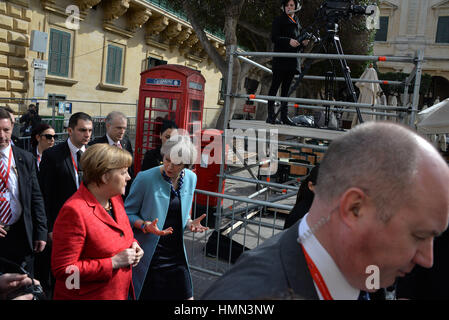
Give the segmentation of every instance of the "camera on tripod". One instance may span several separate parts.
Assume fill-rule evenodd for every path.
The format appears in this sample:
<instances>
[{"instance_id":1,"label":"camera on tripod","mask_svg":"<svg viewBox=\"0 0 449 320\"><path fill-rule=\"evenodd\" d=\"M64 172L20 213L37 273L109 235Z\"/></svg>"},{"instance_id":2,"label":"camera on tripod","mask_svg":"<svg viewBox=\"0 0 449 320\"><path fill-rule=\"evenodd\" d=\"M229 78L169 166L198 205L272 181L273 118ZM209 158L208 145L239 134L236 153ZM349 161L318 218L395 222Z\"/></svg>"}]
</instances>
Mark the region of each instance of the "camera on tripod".
<instances>
[{"instance_id":1,"label":"camera on tripod","mask_svg":"<svg viewBox=\"0 0 449 320\"><path fill-rule=\"evenodd\" d=\"M329 19L330 18L338 18L349 17L352 15L371 15L375 13L376 5L356 5L354 0L340 1L330 0L326 0L319 8L319 16Z\"/></svg>"},{"instance_id":2,"label":"camera on tripod","mask_svg":"<svg viewBox=\"0 0 449 320\"><path fill-rule=\"evenodd\" d=\"M352 15L365 15L370 16L376 12L376 5L361 5L355 4L354 0L341 1L329 0L325 0L318 10L317 13L317 19L322 20L328 21L334 23L342 18L351 18Z\"/></svg>"}]
</instances>

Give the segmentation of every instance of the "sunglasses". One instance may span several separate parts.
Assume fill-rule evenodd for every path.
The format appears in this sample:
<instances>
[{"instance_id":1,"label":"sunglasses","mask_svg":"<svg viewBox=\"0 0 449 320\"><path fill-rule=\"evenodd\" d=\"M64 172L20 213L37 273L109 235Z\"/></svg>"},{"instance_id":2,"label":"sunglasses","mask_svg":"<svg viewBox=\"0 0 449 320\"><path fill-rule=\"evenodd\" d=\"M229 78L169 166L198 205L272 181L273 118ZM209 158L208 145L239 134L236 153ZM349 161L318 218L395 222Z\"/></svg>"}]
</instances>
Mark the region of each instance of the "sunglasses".
<instances>
[{"instance_id":1,"label":"sunglasses","mask_svg":"<svg viewBox=\"0 0 449 320\"><path fill-rule=\"evenodd\" d=\"M40 136L44 136L45 138L49 140L52 139L56 139L56 135L47 134L44 134Z\"/></svg>"}]
</instances>

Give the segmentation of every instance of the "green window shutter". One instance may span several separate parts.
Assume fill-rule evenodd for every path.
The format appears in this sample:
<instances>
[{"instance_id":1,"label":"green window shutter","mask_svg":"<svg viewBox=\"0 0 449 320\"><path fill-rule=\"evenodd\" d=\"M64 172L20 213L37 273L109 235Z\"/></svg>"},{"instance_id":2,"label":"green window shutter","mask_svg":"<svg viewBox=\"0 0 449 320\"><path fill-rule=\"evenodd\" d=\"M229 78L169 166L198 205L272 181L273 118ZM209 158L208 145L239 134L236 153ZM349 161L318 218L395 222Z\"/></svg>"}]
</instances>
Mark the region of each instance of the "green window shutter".
<instances>
[{"instance_id":1,"label":"green window shutter","mask_svg":"<svg viewBox=\"0 0 449 320\"><path fill-rule=\"evenodd\" d=\"M449 16L440 16L438 19L437 31L436 38L436 43L449 43Z\"/></svg>"},{"instance_id":2,"label":"green window shutter","mask_svg":"<svg viewBox=\"0 0 449 320\"><path fill-rule=\"evenodd\" d=\"M71 34L69 33L54 29L51 29L50 34L49 66L48 73L54 75L65 77L68 77L69 73L70 60L70 56Z\"/></svg>"},{"instance_id":3,"label":"green window shutter","mask_svg":"<svg viewBox=\"0 0 449 320\"><path fill-rule=\"evenodd\" d=\"M119 47L111 45L108 45L107 62L106 82L112 84L121 84L122 66L123 49Z\"/></svg>"}]
</instances>

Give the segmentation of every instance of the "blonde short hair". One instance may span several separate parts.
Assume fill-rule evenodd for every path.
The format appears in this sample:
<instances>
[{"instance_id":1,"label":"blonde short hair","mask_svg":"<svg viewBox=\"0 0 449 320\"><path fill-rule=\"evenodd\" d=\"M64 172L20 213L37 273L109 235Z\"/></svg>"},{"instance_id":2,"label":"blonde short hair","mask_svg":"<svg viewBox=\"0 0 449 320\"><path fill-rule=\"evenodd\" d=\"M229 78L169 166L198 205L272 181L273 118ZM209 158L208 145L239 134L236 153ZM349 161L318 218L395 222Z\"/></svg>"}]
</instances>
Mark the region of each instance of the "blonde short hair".
<instances>
[{"instance_id":1,"label":"blonde short hair","mask_svg":"<svg viewBox=\"0 0 449 320\"><path fill-rule=\"evenodd\" d=\"M128 167L132 164L132 157L129 152L120 148L103 143L95 144L86 149L81 158L81 165L83 172L83 182L86 186L91 183L95 183L99 186L102 182L101 177L110 170Z\"/></svg>"}]
</instances>

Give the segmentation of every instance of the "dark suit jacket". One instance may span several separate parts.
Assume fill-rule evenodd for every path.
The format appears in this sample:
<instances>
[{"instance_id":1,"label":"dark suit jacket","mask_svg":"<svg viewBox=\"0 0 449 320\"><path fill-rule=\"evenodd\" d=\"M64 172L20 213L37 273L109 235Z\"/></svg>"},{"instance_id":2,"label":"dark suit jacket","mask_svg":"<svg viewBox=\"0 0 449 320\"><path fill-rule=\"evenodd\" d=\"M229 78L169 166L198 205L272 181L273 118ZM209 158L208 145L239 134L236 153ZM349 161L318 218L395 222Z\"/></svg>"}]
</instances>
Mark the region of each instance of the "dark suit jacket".
<instances>
[{"instance_id":1,"label":"dark suit jacket","mask_svg":"<svg viewBox=\"0 0 449 320\"><path fill-rule=\"evenodd\" d=\"M295 225L271 238L255 249L243 253L232 268L214 283L200 299L215 300L294 299L319 300L316 291L300 245L296 240L298 236L298 221Z\"/></svg>"},{"instance_id":2,"label":"dark suit jacket","mask_svg":"<svg viewBox=\"0 0 449 320\"><path fill-rule=\"evenodd\" d=\"M47 214L48 224L48 232L52 232L54 223L59 212L66 200L70 197L77 191L76 178L69 147L67 142L67 140L44 151L40 165L40 169L38 175L41 189L45 204L45 209Z\"/></svg>"},{"instance_id":3,"label":"dark suit jacket","mask_svg":"<svg viewBox=\"0 0 449 320\"><path fill-rule=\"evenodd\" d=\"M124 136L120 143L123 149L127 150L131 155L132 157L133 155L133 151L131 142L127 136ZM130 182L129 180L126 187L124 199L126 198L129 193L130 187L134 179L134 166L133 164L128 168L128 172L131 178ZM88 146L98 143L104 143L109 144L109 142L106 135L104 135L104 136L96 138L88 144L90 145Z\"/></svg>"},{"instance_id":4,"label":"dark suit jacket","mask_svg":"<svg viewBox=\"0 0 449 320\"><path fill-rule=\"evenodd\" d=\"M47 221L44 204L44 203L36 174L36 160L32 154L15 146L12 146L12 150L17 170L20 202L22 206L22 211L29 248L32 252L34 246L33 242L38 240L47 241Z\"/></svg>"},{"instance_id":5,"label":"dark suit jacket","mask_svg":"<svg viewBox=\"0 0 449 320\"><path fill-rule=\"evenodd\" d=\"M142 164L141 171L144 171L152 168L158 166L160 166L163 159L163 158L160 152L161 148L162 147L160 147L146 151Z\"/></svg>"}]
</instances>

